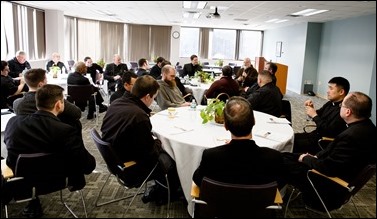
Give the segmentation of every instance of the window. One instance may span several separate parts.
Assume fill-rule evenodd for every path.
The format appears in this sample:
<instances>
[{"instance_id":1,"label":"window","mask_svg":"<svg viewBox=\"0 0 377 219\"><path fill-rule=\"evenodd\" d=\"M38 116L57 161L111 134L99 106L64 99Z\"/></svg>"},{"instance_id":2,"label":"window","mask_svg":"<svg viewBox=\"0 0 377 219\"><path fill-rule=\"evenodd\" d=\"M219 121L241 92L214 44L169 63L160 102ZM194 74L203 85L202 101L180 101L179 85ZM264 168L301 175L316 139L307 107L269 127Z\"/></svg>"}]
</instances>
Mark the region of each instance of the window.
<instances>
[{"instance_id":1,"label":"window","mask_svg":"<svg viewBox=\"0 0 377 219\"><path fill-rule=\"evenodd\" d=\"M189 57L194 54L196 54L196 56L199 52L199 28L188 28L182 27L180 37L181 37L180 42L180 57Z\"/></svg>"},{"instance_id":2,"label":"window","mask_svg":"<svg viewBox=\"0 0 377 219\"><path fill-rule=\"evenodd\" d=\"M26 51L28 60L33 60L44 59L46 55L45 40L45 25L44 11L39 10L24 6L3 1L1 3L1 60L7 60L13 58L18 50Z\"/></svg>"},{"instance_id":3,"label":"window","mask_svg":"<svg viewBox=\"0 0 377 219\"><path fill-rule=\"evenodd\" d=\"M231 59L231 60L235 59L236 38L236 30L215 29L213 30L212 45L212 50L210 50L211 57L209 58L216 59Z\"/></svg>"},{"instance_id":4,"label":"window","mask_svg":"<svg viewBox=\"0 0 377 219\"><path fill-rule=\"evenodd\" d=\"M252 59L252 61L255 57L259 57L261 54L262 35L262 31L248 31L242 30L240 36L239 57L241 59L248 57Z\"/></svg>"}]
</instances>

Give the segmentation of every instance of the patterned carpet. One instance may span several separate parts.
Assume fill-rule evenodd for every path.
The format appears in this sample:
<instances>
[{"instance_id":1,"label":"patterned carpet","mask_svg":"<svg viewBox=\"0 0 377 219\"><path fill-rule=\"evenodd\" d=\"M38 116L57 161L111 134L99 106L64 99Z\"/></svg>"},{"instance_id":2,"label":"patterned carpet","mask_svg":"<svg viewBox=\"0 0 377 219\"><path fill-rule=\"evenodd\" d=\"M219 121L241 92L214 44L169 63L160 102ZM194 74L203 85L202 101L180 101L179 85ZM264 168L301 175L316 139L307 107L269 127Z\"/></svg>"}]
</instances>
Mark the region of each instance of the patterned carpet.
<instances>
[{"instance_id":1,"label":"patterned carpet","mask_svg":"<svg viewBox=\"0 0 377 219\"><path fill-rule=\"evenodd\" d=\"M141 200L141 196L137 197L130 209L126 214L125 210L128 205L129 199L107 205L100 207L95 207L95 198L106 179L107 175L107 169L105 164L91 138L89 132L95 125L95 120L86 120L86 112L84 112L81 119L83 126L83 136L85 145L90 152L96 157L97 166L94 172L86 177L87 184L83 191L89 218L161 218L166 217L166 205L161 206L157 206L153 203L144 204ZM309 97L305 95L299 95L288 90L284 98L291 102L292 112L292 126L295 132L302 132L303 128L307 123L303 103L308 98L312 99L316 108L320 108L327 100L317 97ZM354 200L360 212L362 218L376 218L376 179L375 175L366 185L363 189L359 191ZM40 197L44 211L43 218L71 218L72 216L60 202L59 192ZM300 197L290 203L287 217L294 218L316 218L321 217L326 218L326 215L320 215L305 209ZM127 190L119 186L118 182L113 177L110 184L104 191L104 201L134 193L136 190ZM171 203L170 217L177 218L189 218L190 216L187 212L187 204L185 200L179 200ZM67 202L80 217L84 217L82 206L78 193L71 193L66 189L63 196ZM340 210L333 213L333 217L342 218L349 218L358 217L352 203L348 203ZM8 207L10 217L22 217L21 212L26 203L13 204ZM276 213L278 218L284 217L285 206L283 204L283 210ZM104 114L100 114L99 120L101 124ZM4 213L2 208L1 216L3 219ZM101 129L99 124L97 130Z\"/></svg>"}]
</instances>

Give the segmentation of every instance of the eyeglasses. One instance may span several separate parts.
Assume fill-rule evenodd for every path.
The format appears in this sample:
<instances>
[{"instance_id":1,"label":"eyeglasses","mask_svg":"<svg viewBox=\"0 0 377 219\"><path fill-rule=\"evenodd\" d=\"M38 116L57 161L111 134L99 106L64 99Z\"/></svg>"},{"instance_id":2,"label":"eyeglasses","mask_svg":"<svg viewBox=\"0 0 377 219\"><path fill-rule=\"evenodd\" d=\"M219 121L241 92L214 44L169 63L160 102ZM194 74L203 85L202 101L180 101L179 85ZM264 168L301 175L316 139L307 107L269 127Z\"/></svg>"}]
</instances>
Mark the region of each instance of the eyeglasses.
<instances>
[{"instance_id":1,"label":"eyeglasses","mask_svg":"<svg viewBox=\"0 0 377 219\"><path fill-rule=\"evenodd\" d=\"M350 108L348 107L347 106L342 104L341 102L339 105L339 107L343 108L341 107L348 109Z\"/></svg>"}]
</instances>

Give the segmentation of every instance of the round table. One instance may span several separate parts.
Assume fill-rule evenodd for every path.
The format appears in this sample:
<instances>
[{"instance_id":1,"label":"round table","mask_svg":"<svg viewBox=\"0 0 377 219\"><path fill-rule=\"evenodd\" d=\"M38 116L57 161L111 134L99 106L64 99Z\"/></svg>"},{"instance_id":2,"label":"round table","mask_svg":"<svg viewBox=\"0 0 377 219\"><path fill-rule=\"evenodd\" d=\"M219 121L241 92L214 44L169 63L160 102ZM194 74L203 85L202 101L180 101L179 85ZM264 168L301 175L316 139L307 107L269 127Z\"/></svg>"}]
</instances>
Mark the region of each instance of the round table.
<instances>
[{"instance_id":1,"label":"round table","mask_svg":"<svg viewBox=\"0 0 377 219\"><path fill-rule=\"evenodd\" d=\"M176 108L177 112L176 117L169 119L167 110L161 111L155 114L150 118L152 125L152 131L157 138L161 140L163 147L176 162L178 174L180 179L181 185L189 205L188 208L190 214L191 204L191 198L190 194L192 182L192 176L194 172L199 165L201 160L203 150L225 144L225 141L231 139L230 131L226 131L223 125L217 124L211 121L206 124L202 124L202 120L200 116L200 109L206 107L199 105L195 111L187 107L182 107ZM272 148L284 152L292 152L294 132L290 124L271 115L256 111L254 111L256 122L252 132L254 141L260 146Z\"/></svg>"}]
</instances>

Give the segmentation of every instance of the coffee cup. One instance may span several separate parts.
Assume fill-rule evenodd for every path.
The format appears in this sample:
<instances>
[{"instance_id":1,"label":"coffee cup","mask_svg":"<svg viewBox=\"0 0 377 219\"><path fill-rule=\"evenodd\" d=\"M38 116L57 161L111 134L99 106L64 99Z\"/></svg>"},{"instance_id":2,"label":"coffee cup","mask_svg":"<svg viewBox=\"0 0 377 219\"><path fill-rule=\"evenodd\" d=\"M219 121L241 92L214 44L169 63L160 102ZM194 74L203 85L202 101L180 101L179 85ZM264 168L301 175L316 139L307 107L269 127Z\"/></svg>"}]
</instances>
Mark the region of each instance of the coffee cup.
<instances>
[{"instance_id":1,"label":"coffee cup","mask_svg":"<svg viewBox=\"0 0 377 219\"><path fill-rule=\"evenodd\" d=\"M170 118L174 118L175 117L177 112L175 108L171 107L170 107L167 109L168 113L168 117Z\"/></svg>"}]
</instances>

